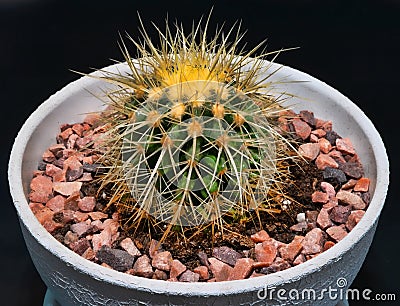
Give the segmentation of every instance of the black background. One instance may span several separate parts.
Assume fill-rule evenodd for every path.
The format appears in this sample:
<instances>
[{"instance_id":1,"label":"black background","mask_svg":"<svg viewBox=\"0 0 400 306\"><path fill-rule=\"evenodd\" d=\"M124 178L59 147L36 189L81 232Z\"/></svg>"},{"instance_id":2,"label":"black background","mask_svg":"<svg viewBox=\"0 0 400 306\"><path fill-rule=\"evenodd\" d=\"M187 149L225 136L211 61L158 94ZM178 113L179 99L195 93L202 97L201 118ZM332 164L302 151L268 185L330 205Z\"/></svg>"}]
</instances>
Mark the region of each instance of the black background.
<instances>
[{"instance_id":1,"label":"black background","mask_svg":"<svg viewBox=\"0 0 400 306\"><path fill-rule=\"evenodd\" d=\"M399 196L398 179L399 159L395 151L398 140L398 115L400 70L398 57L400 53L400 1L393 0L367 1L319 1L307 0L287 1L283 0L263 1L198 1L193 3L165 1L112 1L0 0L0 99L1 103L0 140L1 167L0 238L0 299L2 305L41 305L45 291L45 287L33 266L23 241L16 213L9 194L6 172L8 159L14 137L30 113L53 93L79 77L68 69L86 72L112 64L112 59L123 60L117 44L119 32L123 34L127 31L131 36L138 37L138 20L136 12L139 11L150 34L156 39L150 20L163 27L167 12L171 21L178 19L190 30L192 20L197 20L214 6L210 29L225 21L227 30L238 19L243 20L243 28L248 30L245 40L250 48L268 37L268 50L274 50L290 47L301 47L296 50L282 53L277 61L308 73L326 82L346 95L362 109L375 125L386 145L391 165L391 185L375 238L366 260L351 288L369 288L378 293L395 293L400 300L399 238L399 204L396 200ZM365 305L365 301L361 303L354 302L350 305ZM374 301L368 304L375 305L385 304Z\"/></svg>"}]
</instances>

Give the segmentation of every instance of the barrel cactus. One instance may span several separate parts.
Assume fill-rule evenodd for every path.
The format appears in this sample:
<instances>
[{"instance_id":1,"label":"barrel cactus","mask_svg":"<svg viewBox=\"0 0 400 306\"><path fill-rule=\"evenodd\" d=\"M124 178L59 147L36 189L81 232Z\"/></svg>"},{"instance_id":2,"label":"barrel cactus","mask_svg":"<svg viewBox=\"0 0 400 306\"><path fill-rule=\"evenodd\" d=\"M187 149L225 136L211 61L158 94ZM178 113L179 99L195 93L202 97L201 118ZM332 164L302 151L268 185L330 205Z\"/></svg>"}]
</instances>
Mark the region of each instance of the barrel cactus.
<instances>
[{"instance_id":1,"label":"barrel cactus","mask_svg":"<svg viewBox=\"0 0 400 306\"><path fill-rule=\"evenodd\" d=\"M285 175L285 169L280 166L280 161L293 157L293 148L277 130L277 115L283 108L280 101L289 95L274 93L274 83L267 79L274 73L265 62L265 56L276 55L280 52L256 54L264 44L262 43L248 53L238 48L243 36L240 32L240 27L225 34L220 29L212 40L207 40L207 22L203 30L200 24L186 36L182 27L176 25L173 31L167 24L165 32L158 30L160 39L158 48L142 28L143 42L138 42L129 36L140 54L133 60L124 42L120 45L126 62L130 69L129 74L115 74L103 70L102 79L117 85L115 90L107 92L109 107L104 118L109 127L101 140L101 150L105 153L100 161L105 169L104 174L100 175L101 190L112 190L109 200L109 206L115 206L126 218L126 225L136 225L144 219L151 219L154 224L169 224L168 229L174 226L185 227L196 227L211 223L223 224L223 215L243 216L247 213L268 208L269 198Z\"/></svg>"}]
</instances>

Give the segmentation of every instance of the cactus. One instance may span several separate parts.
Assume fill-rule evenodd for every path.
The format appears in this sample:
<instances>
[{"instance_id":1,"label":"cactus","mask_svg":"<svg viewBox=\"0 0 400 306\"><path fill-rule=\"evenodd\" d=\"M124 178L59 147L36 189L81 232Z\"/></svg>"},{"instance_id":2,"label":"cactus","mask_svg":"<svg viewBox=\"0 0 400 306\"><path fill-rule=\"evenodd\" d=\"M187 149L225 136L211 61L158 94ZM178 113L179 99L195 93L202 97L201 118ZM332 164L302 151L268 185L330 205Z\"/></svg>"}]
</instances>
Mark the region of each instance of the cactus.
<instances>
[{"instance_id":1,"label":"cactus","mask_svg":"<svg viewBox=\"0 0 400 306\"><path fill-rule=\"evenodd\" d=\"M109 206L115 205L127 218L126 225L134 225L146 219L155 224L165 223L172 227L196 227L216 222L221 224L224 215L244 216L249 212L268 208L269 197L274 194L286 172L280 165L280 161L293 157L288 152L294 150L288 141L277 132L276 121L278 112L283 109L280 102L285 95L273 95L274 83L267 80L276 71L270 71L270 65L265 65L264 58L271 54L276 56L279 52L265 53L255 56L262 43L248 53L237 49L242 37L239 26L236 33L233 27L225 36L221 28L211 41L207 40L208 19L203 31L200 24L186 36L182 27L176 26L174 34L167 22L165 33L158 29L160 37L160 48L155 46L142 26L143 43L139 43L128 36L140 53L135 61L130 55L124 43L120 45L126 62L130 69L129 74L117 74L103 71L102 79L117 85L117 89L107 93L109 106L108 115L104 119L110 127L102 139L102 150L104 154L100 161L107 171L100 177L101 191L106 189L114 191L109 198Z\"/></svg>"}]
</instances>

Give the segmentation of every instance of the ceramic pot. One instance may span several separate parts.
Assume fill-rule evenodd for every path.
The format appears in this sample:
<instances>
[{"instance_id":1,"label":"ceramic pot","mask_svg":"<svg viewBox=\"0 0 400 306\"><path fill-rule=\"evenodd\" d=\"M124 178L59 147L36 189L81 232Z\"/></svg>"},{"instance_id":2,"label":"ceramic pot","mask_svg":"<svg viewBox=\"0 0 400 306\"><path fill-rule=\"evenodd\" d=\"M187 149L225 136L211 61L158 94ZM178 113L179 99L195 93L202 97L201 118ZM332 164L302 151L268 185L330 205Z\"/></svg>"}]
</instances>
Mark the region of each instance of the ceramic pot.
<instances>
[{"instance_id":1,"label":"ceramic pot","mask_svg":"<svg viewBox=\"0 0 400 306\"><path fill-rule=\"evenodd\" d=\"M293 98L290 102L296 111L306 109L314 112L316 117L332 121L336 132L343 137L350 137L365 168L365 175L371 179L371 202L364 216L357 226L342 240L333 247L314 258L300 265L283 271L260 277L243 280L212 283L185 283L171 282L142 278L115 271L86 260L61 244L44 229L29 208L27 200L31 178L45 149L54 142L60 124L65 123L81 122L87 112L102 110L105 105L91 93L99 93L109 85L95 78L83 77L71 83L45 101L29 118L22 127L16 139L11 153L8 172L10 189L26 244L36 268L47 286L52 297L61 305L161 305L165 304L180 305L224 305L261 304L276 305L288 303L290 291L294 298L299 295L298 305L335 305L355 278L364 260L372 241L385 198L389 181L389 167L387 155L381 138L371 122L359 108L341 93L324 83L300 71L284 66L272 78L277 80L283 78L287 81L306 81L280 84L276 91L286 91L306 99ZM106 68L111 71L127 71L127 65L118 64ZM338 296L329 296L327 292L331 288ZM316 296L305 296L307 292L315 292ZM272 63L271 70L275 69L281 65Z\"/></svg>"}]
</instances>

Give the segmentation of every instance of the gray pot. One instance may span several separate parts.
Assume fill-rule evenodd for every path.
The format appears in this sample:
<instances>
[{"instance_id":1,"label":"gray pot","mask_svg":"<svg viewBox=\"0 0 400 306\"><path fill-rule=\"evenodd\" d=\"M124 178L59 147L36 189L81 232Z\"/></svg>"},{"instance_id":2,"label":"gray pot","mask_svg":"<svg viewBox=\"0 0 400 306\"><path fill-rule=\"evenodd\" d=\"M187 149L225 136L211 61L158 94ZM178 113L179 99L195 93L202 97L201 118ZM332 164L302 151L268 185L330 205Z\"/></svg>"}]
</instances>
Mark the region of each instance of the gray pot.
<instances>
[{"instance_id":1,"label":"gray pot","mask_svg":"<svg viewBox=\"0 0 400 306\"><path fill-rule=\"evenodd\" d=\"M213 283L179 283L141 278L111 270L84 259L58 242L43 228L29 208L27 198L30 181L44 150L52 143L61 123L82 122L85 113L102 109L104 105L90 93L99 93L108 85L98 79L83 77L68 85L44 102L29 118L23 126L16 139L10 157L8 174L11 193L18 216L25 241L33 261L41 277L51 293L61 305L139 305L143 304L162 305L166 304L179 305L222 305L263 304L334 305L343 297L361 267L372 241L385 199L389 181L389 165L384 145L378 133L371 122L360 109L347 98L326 84L300 71L284 66L272 78L304 82L287 83L279 85L278 91L286 91L307 99L307 101L296 98L290 100L296 111L306 109L314 112L318 118L333 120L334 130L342 136L351 138L365 168L366 176L371 179L371 202L366 213L358 225L341 241L330 249L316 257L298 266L269 275L244 280ZM123 63L106 68L112 71L126 71L127 67ZM271 69L276 69L279 65L274 63ZM298 300L289 301L290 297Z\"/></svg>"}]
</instances>

